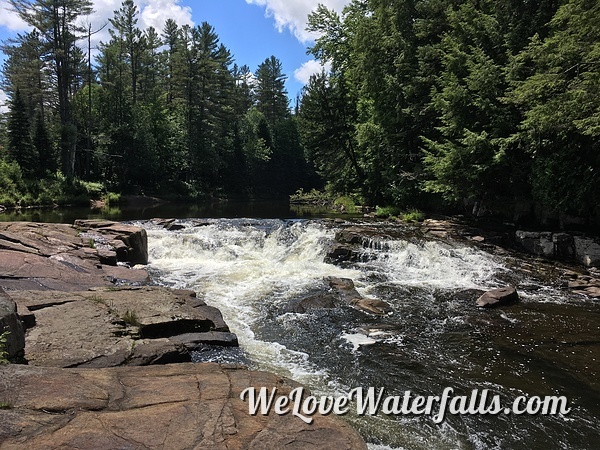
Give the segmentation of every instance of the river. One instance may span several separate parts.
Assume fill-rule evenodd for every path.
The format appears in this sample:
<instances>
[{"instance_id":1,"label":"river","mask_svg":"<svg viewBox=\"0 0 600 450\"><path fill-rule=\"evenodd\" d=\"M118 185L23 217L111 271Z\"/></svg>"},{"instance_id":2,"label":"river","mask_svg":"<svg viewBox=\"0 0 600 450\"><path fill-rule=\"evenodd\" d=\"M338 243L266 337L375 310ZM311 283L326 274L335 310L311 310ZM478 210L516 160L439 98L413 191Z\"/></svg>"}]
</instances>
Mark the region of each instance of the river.
<instances>
[{"instance_id":1,"label":"river","mask_svg":"<svg viewBox=\"0 0 600 450\"><path fill-rule=\"evenodd\" d=\"M366 439L371 449L594 449L600 446L600 385L598 381L600 352L600 304L572 294L562 287L551 265L545 268L525 257L494 255L464 244L440 241L416 241L390 240L386 245L365 249L365 262L337 265L324 263L324 255L336 232L335 226L319 220L223 219L181 220L185 228L174 233L145 221L136 222L148 230L150 259L149 266L156 283L195 290L208 304L218 307L240 342L241 349L199 352L194 357L198 361L242 362L254 369L265 370L293 378L320 395L346 395L354 388L383 387L389 395L439 395L450 386L458 396L487 389L491 395L499 395L504 407L520 396L566 396L571 412L565 415L449 415L439 424L430 416L409 414L362 416L350 412L346 417ZM393 314L378 318L347 306L314 310L302 314L285 312L289 302L322 289L324 276L352 278L362 295L383 300L392 306ZM517 285L521 298L520 304L495 310L480 310L474 307L476 292L508 284Z\"/></svg>"},{"instance_id":2,"label":"river","mask_svg":"<svg viewBox=\"0 0 600 450\"><path fill-rule=\"evenodd\" d=\"M336 265L324 263L324 255L336 232L335 225L317 218L329 215L324 211L290 209L287 204L258 203L250 204L229 203L209 206L163 205L130 209L111 208L97 213L86 209L21 210L0 214L0 220L24 220L72 223L75 218L99 218L131 221L147 229L149 238L149 269L156 284L192 289L209 304L218 307L240 342L240 349L212 349L194 354L195 360L239 363L293 378L320 395L345 395L355 388L383 387L388 395L441 396L445 388L452 388L457 396L487 389L491 395L499 395L504 407L520 396L566 396L572 412L561 416L500 414L494 415L448 414L440 424L430 416L409 414L361 416L351 411L345 418L357 428L373 450L468 449L600 449L600 304L565 290L554 265L523 255L491 254L469 245L450 241L393 240L364 249L366 261ZM392 306L393 314L380 318L345 306L300 314L285 312L290 301L322 290L324 276L352 278L362 295L383 300ZM480 310L473 306L478 291L509 284L517 285L522 300L519 304L495 310ZM185 229L170 232L146 220L154 217L178 217Z\"/></svg>"}]
</instances>

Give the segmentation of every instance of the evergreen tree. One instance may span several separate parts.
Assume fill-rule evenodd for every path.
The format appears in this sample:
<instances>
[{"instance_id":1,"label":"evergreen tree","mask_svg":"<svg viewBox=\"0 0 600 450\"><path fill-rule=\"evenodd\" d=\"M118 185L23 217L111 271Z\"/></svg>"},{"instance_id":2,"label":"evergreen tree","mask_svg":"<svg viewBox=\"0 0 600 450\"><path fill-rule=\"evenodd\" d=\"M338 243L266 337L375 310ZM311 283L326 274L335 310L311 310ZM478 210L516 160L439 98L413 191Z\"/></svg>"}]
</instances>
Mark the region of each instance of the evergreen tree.
<instances>
[{"instance_id":1,"label":"evergreen tree","mask_svg":"<svg viewBox=\"0 0 600 450\"><path fill-rule=\"evenodd\" d=\"M25 178L32 178L35 174L38 168L38 160L34 146L32 145L30 131L30 124L28 116L27 106L22 97L18 87L10 103L7 124L8 150L10 157L18 163Z\"/></svg>"},{"instance_id":2,"label":"evergreen tree","mask_svg":"<svg viewBox=\"0 0 600 450\"><path fill-rule=\"evenodd\" d=\"M77 34L86 31L81 27L76 25L77 19L82 16L90 14L92 10L90 0L9 0L11 4L18 14L20 18L40 32L42 42L48 46L48 51L53 67L57 97L57 103L61 128L60 133L62 170L69 177L74 177L77 139L77 127L72 114L71 100L73 93L71 89L73 78L77 72L73 57Z\"/></svg>"},{"instance_id":3,"label":"evergreen tree","mask_svg":"<svg viewBox=\"0 0 600 450\"><path fill-rule=\"evenodd\" d=\"M283 74L281 62L275 56L271 56L260 64L255 74L256 78L255 95L257 108L263 113L269 124L273 125L277 121L289 116L287 91L285 89L285 81L287 77Z\"/></svg>"}]
</instances>

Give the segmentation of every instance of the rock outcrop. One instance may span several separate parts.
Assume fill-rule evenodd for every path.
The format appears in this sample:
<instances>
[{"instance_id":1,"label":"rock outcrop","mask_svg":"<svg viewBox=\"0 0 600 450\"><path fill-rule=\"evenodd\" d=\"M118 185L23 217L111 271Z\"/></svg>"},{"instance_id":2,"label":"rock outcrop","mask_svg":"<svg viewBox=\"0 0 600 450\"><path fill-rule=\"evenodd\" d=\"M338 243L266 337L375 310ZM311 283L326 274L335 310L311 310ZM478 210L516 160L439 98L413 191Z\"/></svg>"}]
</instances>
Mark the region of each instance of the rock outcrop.
<instances>
[{"instance_id":1,"label":"rock outcrop","mask_svg":"<svg viewBox=\"0 0 600 450\"><path fill-rule=\"evenodd\" d=\"M307 424L292 415L250 415L248 403L240 399L240 393L249 386L275 388L284 395L297 386L294 382L267 373L247 371L237 367L206 363L143 367L122 367L107 369L63 369L16 366L0 367L0 400L12 408L0 410L0 449L84 448L89 450L113 448L214 449L279 449L283 448L353 450L367 449L365 443L356 432L336 417L315 415L313 424Z\"/></svg>"},{"instance_id":2,"label":"rock outcrop","mask_svg":"<svg viewBox=\"0 0 600 450\"><path fill-rule=\"evenodd\" d=\"M517 245L523 250L529 253L549 258L568 261L574 260L586 267L600 267L600 240L591 237L574 235L566 233L516 231L515 238Z\"/></svg>"},{"instance_id":3,"label":"rock outcrop","mask_svg":"<svg viewBox=\"0 0 600 450\"><path fill-rule=\"evenodd\" d=\"M0 287L0 335L7 333L5 345L8 358L12 360L19 359L23 357L25 345L25 338L24 329L17 313L17 307L14 301Z\"/></svg>"},{"instance_id":4,"label":"rock outcrop","mask_svg":"<svg viewBox=\"0 0 600 450\"><path fill-rule=\"evenodd\" d=\"M147 283L149 279L148 273L142 269L130 269L116 264L120 262L136 263L147 262L147 246L145 229L106 221L84 221L95 228L93 232L82 223L77 227L65 224L45 224L22 222L12 222L0 223L0 285L8 290L41 290L74 291L100 286L108 286L116 284Z\"/></svg>"},{"instance_id":5,"label":"rock outcrop","mask_svg":"<svg viewBox=\"0 0 600 450\"><path fill-rule=\"evenodd\" d=\"M147 263L146 232L141 228L112 222L81 220L74 226L58 224L0 223L0 327L10 328L8 348L11 356L24 356L30 365L0 365L0 449L87 448L243 449L295 448L367 449L364 441L351 427L336 417L315 415L311 425L292 415L252 415L239 394L248 387L276 387L284 396L297 384L268 373L250 371L240 366L226 366L210 363L190 364L190 351L215 346L238 346L237 337L230 332L219 311L207 305L192 292L147 285L149 278L145 270L128 266Z\"/></svg>"},{"instance_id":6,"label":"rock outcrop","mask_svg":"<svg viewBox=\"0 0 600 450\"><path fill-rule=\"evenodd\" d=\"M96 288L92 290L71 292L39 291L16 291L9 294L20 308L35 314L35 326L27 332L25 357L31 365L58 367L109 367L123 365L142 365L191 361L190 351L204 343L233 345L238 340L230 333L218 309L208 306L190 291L175 291L160 287L142 287ZM179 335L188 335L185 340Z\"/></svg>"},{"instance_id":7,"label":"rock outcrop","mask_svg":"<svg viewBox=\"0 0 600 450\"><path fill-rule=\"evenodd\" d=\"M519 297L517 292L514 287L506 287L491 290L486 292L479 297L476 302L476 306L483 308L492 308L505 305L508 305L519 301Z\"/></svg>"}]
</instances>

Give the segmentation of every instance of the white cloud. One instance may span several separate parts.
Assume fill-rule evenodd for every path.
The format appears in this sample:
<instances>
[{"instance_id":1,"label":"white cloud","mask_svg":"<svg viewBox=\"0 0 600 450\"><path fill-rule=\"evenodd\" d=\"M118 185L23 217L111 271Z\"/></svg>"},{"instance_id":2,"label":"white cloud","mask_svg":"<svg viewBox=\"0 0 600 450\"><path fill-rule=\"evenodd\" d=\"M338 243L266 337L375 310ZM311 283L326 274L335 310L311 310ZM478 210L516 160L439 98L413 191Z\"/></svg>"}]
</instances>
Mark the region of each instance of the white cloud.
<instances>
[{"instance_id":1,"label":"white cloud","mask_svg":"<svg viewBox=\"0 0 600 450\"><path fill-rule=\"evenodd\" d=\"M2 90L0 88L0 114L4 114L4 113L8 112L8 106L7 102L8 98L6 93Z\"/></svg>"},{"instance_id":2,"label":"white cloud","mask_svg":"<svg viewBox=\"0 0 600 450\"><path fill-rule=\"evenodd\" d=\"M190 7L179 5L179 0L146 0L138 3L141 13L141 19L140 24L142 28L153 26L157 31L160 34L164 26L165 21L170 18L180 25L188 24L193 25L191 17L192 11Z\"/></svg>"},{"instance_id":3,"label":"white cloud","mask_svg":"<svg viewBox=\"0 0 600 450\"><path fill-rule=\"evenodd\" d=\"M331 65L327 62L324 67L321 63L313 59L302 64L302 66L294 71L294 78L302 84L306 85L313 74L320 73L324 68L326 72L331 69Z\"/></svg>"},{"instance_id":4,"label":"white cloud","mask_svg":"<svg viewBox=\"0 0 600 450\"><path fill-rule=\"evenodd\" d=\"M12 31L23 31L31 28L22 20L18 16L12 9L12 8L8 1L0 0L0 25L5 27Z\"/></svg>"},{"instance_id":5,"label":"white cloud","mask_svg":"<svg viewBox=\"0 0 600 450\"><path fill-rule=\"evenodd\" d=\"M316 36L312 33L309 33L305 30L308 16L320 3L340 13L345 5L350 4L350 0L246 0L247 3L266 7L266 16L274 18L277 29L281 32L284 28L288 28L296 37L300 42L305 43L314 40Z\"/></svg>"},{"instance_id":6,"label":"white cloud","mask_svg":"<svg viewBox=\"0 0 600 450\"><path fill-rule=\"evenodd\" d=\"M134 0L139 10L138 25L142 30L150 26L155 27L160 35L167 18L173 18L179 25L188 24L193 25L191 16L192 12L190 7L180 5L180 0ZM91 23L93 31L100 29L103 25L108 24L109 18L113 17L115 11L121 7L122 0L93 0L93 13L89 16L80 16L80 23L87 27ZM31 28L19 18L17 14L12 10L7 0L0 0L0 25L5 27L12 31L25 31ZM101 31L92 37L92 44L95 48L100 41L106 42L110 39L107 26ZM84 39L79 43L83 46L87 45Z\"/></svg>"}]
</instances>

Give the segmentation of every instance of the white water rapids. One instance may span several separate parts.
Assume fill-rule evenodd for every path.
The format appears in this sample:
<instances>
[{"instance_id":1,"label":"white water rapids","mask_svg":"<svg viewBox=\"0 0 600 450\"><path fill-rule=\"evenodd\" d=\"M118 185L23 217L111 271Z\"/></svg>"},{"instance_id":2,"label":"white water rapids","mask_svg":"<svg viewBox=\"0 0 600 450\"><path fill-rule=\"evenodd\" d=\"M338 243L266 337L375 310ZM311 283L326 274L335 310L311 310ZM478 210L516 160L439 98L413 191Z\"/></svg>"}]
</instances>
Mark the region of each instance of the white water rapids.
<instances>
[{"instance_id":1,"label":"white water rapids","mask_svg":"<svg viewBox=\"0 0 600 450\"><path fill-rule=\"evenodd\" d=\"M149 266L156 282L173 287L192 289L210 305L219 308L232 332L236 334L251 368L268 371L292 378L306 385L315 393L328 394L345 393L357 386L385 385L389 389L411 389L434 395L439 394L445 385L465 389L494 387L507 396L512 389L481 379L489 371L506 364L500 351L483 341L479 332L481 316L473 314L473 298L463 302L453 294L468 289L489 289L501 285L496 276L508 270L498 258L474 248L435 241L421 242L394 240L387 242L385 249L365 249L366 261L341 266L323 262L326 250L333 240L336 230L322 222L244 219L211 219L198 222L193 220L181 221L187 228L173 232L146 222L138 223L148 231ZM371 449L404 448L408 450L433 448L448 449L531 448L530 441L542 436L559 445L563 431L555 421L516 423L510 418L485 418L483 422L470 418L456 418L437 426L422 418L378 418L349 418L369 440ZM300 314L285 312L285 307L290 301L316 292L328 276L351 278L362 295L387 301L394 311L390 317L377 318L348 307ZM507 313L492 319L503 325L515 319ZM512 437L508 444L505 437L514 428L523 436Z\"/></svg>"}]
</instances>

